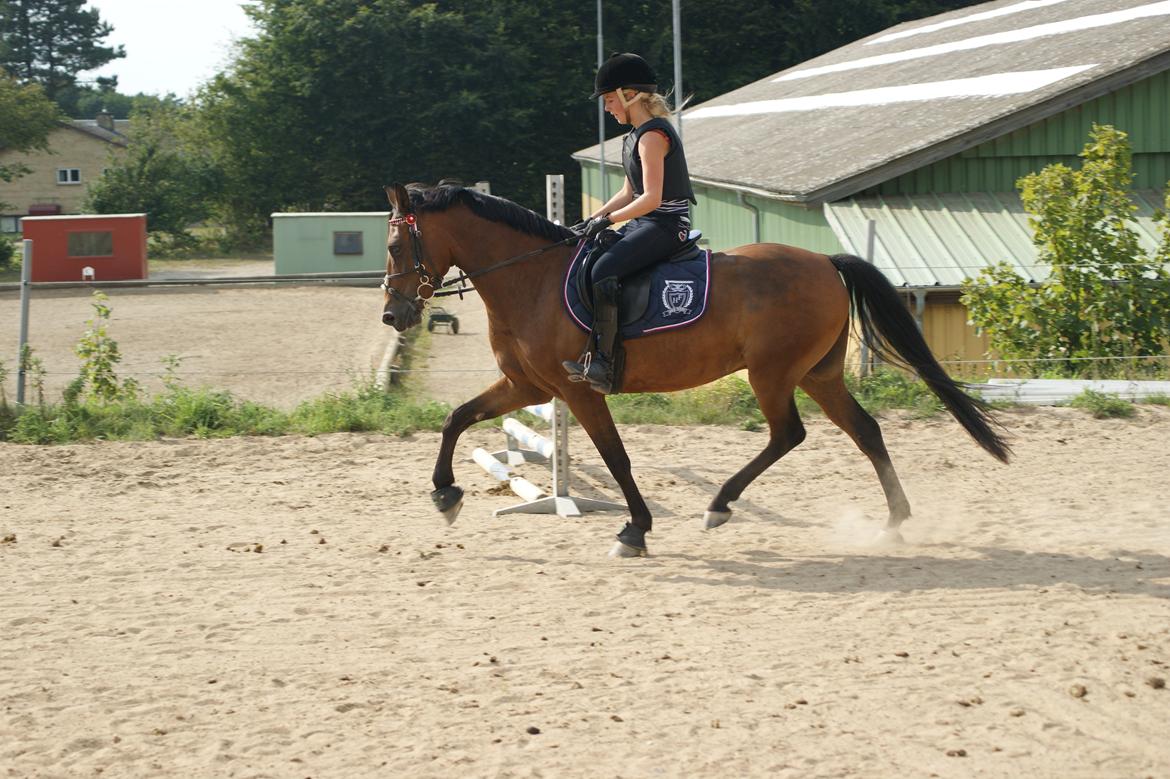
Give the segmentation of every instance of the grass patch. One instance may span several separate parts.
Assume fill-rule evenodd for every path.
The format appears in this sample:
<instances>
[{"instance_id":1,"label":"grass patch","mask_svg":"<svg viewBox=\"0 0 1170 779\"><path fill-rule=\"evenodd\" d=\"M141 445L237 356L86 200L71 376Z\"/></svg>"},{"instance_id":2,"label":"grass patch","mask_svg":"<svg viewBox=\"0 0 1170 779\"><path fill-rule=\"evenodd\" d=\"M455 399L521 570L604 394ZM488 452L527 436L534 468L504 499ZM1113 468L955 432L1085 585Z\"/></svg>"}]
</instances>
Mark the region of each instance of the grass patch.
<instances>
[{"instance_id":1,"label":"grass patch","mask_svg":"<svg viewBox=\"0 0 1170 779\"><path fill-rule=\"evenodd\" d=\"M764 418L749 384L737 376L729 376L712 383L696 388L668 394L657 393L621 394L609 397L608 404L616 422L620 424L656 424L673 425L706 424L736 425L752 431L764 424Z\"/></svg>"},{"instance_id":2,"label":"grass patch","mask_svg":"<svg viewBox=\"0 0 1170 779\"><path fill-rule=\"evenodd\" d=\"M876 371L863 378L854 377L847 375L846 383L850 391L862 406L872 414L892 409L904 409L913 412L916 417L927 417L937 415L945 410L944 405L920 379L905 372L892 369Z\"/></svg>"},{"instance_id":3,"label":"grass patch","mask_svg":"<svg viewBox=\"0 0 1170 779\"><path fill-rule=\"evenodd\" d=\"M448 411L446 404L416 401L400 390L382 391L371 383L343 393L327 395L301 404L291 413L237 398L228 392L175 387L149 400L122 398L111 402L89 401L28 406L21 412L10 406L0 405L0 441L29 444L55 444L99 440L151 440L163 437L219 438L244 435L273 436L289 434L316 435L335 432L369 431L398 436L419 430L439 430Z\"/></svg>"},{"instance_id":4,"label":"grass patch","mask_svg":"<svg viewBox=\"0 0 1170 779\"><path fill-rule=\"evenodd\" d=\"M701 387L669 394L651 393L612 396L608 401L614 420L620 424L653 424L676 425L707 424L734 425L751 431L765 426L766 422L750 385L738 375L732 375ZM846 377L847 386L858 402L872 414L892 409L907 409L919 416L931 416L943 412L944 407L923 382L899 370L880 371L864 378ZM820 407L802 391L796 390L797 411L803 416L822 414Z\"/></svg>"},{"instance_id":5,"label":"grass patch","mask_svg":"<svg viewBox=\"0 0 1170 779\"><path fill-rule=\"evenodd\" d=\"M1126 418L1134 416L1136 408L1133 404L1114 395L1098 392L1087 388L1079 395L1069 401L1069 406L1089 411L1096 418Z\"/></svg>"}]
</instances>

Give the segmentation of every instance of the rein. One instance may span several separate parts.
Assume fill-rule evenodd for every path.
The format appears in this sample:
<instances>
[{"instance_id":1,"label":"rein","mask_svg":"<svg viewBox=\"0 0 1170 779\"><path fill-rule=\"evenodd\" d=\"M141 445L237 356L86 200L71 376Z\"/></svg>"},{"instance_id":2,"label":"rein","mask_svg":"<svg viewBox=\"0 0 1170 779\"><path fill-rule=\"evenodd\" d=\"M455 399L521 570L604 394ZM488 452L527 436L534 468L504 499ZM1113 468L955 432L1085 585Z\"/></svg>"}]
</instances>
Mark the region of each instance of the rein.
<instances>
[{"instance_id":1,"label":"rein","mask_svg":"<svg viewBox=\"0 0 1170 779\"><path fill-rule=\"evenodd\" d=\"M419 277L419 285L416 291L416 300L428 300L433 297L443 297L457 294L462 298L464 292L476 291L474 287L465 287L462 283L472 279L562 246L577 242L581 237L574 235L549 245L505 259L494 265L469 273L462 273L456 278L444 281L442 275L436 277L431 275L426 268L422 251L421 233L415 214L409 213L403 216L389 219L388 224L394 226L407 224L411 237L413 266L410 270L385 275L381 287L386 292L402 295L388 285L391 280L416 272ZM445 289L457 284L461 286L455 289Z\"/></svg>"}]
</instances>

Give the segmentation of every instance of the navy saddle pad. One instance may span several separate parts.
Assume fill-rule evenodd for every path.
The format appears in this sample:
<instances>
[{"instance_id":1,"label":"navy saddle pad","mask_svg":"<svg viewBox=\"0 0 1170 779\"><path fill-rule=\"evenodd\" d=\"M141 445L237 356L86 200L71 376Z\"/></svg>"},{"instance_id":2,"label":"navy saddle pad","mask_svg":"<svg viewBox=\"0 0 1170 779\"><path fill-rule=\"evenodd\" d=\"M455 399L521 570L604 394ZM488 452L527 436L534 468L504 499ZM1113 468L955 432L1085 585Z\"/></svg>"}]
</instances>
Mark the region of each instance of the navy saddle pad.
<instances>
[{"instance_id":1,"label":"navy saddle pad","mask_svg":"<svg viewBox=\"0 0 1170 779\"><path fill-rule=\"evenodd\" d=\"M692 324L698 320L706 310L710 291L710 250L693 248L654 265L647 270L623 280L619 317L622 339L628 339L663 332ZM583 289L586 285L578 280L579 273L592 245L591 241L581 240L565 274L563 286L563 301L571 319L584 331L591 331L593 316L591 301L583 300Z\"/></svg>"}]
</instances>

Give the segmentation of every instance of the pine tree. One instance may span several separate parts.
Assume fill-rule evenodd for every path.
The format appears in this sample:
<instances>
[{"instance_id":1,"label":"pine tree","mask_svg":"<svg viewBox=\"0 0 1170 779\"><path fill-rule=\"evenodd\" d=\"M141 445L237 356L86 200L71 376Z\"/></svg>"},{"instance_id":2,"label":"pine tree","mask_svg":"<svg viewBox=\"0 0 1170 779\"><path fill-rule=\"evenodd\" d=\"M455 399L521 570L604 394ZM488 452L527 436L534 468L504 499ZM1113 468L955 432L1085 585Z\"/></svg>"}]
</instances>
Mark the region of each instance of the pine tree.
<instances>
[{"instance_id":1,"label":"pine tree","mask_svg":"<svg viewBox=\"0 0 1170 779\"><path fill-rule=\"evenodd\" d=\"M22 82L40 84L49 98L56 100L59 94L76 84L78 73L95 69L115 59L125 56L123 47L102 46L102 42L112 31L112 26L101 20L98 10L85 8L86 0L0 0L0 66Z\"/></svg>"}]
</instances>

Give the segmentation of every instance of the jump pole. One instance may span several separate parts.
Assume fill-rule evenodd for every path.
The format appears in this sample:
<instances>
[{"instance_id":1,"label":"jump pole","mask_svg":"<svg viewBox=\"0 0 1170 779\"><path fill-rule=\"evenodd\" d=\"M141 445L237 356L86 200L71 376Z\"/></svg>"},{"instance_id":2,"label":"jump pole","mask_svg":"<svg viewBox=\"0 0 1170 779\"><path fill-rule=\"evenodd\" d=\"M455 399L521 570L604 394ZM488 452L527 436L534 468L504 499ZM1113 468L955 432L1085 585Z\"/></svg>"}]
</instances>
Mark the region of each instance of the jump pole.
<instances>
[{"instance_id":1,"label":"jump pole","mask_svg":"<svg viewBox=\"0 0 1170 779\"><path fill-rule=\"evenodd\" d=\"M22 243L22 263L20 297L20 317L18 363L16 403L23 406L25 399L26 369L24 356L28 340L29 310L29 298L31 279L31 270L33 250L33 240L25 239Z\"/></svg>"}]
</instances>

